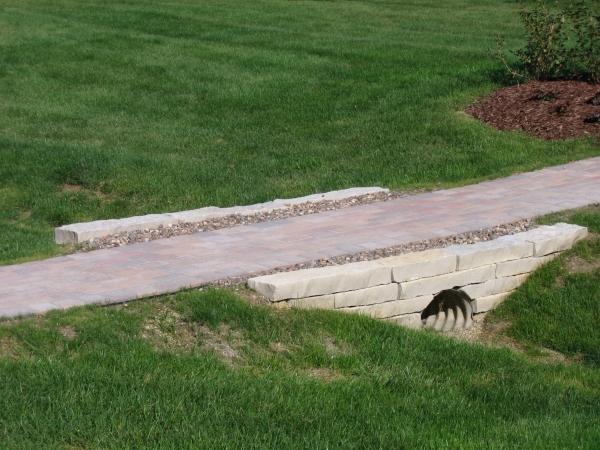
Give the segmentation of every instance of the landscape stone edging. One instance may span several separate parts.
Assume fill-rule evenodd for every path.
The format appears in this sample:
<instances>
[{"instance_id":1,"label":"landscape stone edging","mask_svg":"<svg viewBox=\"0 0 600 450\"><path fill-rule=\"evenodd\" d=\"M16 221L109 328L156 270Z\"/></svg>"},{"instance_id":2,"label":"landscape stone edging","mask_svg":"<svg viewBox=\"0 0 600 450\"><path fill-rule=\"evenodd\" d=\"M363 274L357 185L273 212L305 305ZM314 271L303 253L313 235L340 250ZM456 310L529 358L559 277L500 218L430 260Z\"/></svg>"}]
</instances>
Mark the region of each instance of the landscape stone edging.
<instances>
[{"instance_id":1,"label":"landscape stone edging","mask_svg":"<svg viewBox=\"0 0 600 450\"><path fill-rule=\"evenodd\" d=\"M148 229L153 229L182 223L199 222L206 220L219 218L231 215L251 215L259 213L266 213L289 208L290 206L312 202L341 200L358 196L379 193L386 193L390 190L378 187L359 187L289 199L279 199L269 202L244 206L237 206L228 208L208 207L192 210L161 214L152 214L119 219L112 219L70 224L55 228L55 243L60 244L79 244L92 239L108 236L117 233Z\"/></svg>"},{"instance_id":2,"label":"landscape stone edging","mask_svg":"<svg viewBox=\"0 0 600 450\"><path fill-rule=\"evenodd\" d=\"M445 289L459 288L470 296L475 313L485 312L493 308L523 283L530 273L587 235L587 228L568 224L560 223L553 226L544 226L515 235L475 244L450 246L445 248L357 263L278 273L248 279L248 286L266 296L270 301L295 307L329 309L363 314L409 326L420 326L421 322L414 319L419 316L436 294ZM390 285L397 288L396 298L390 295ZM419 267L426 276L415 276L415 271ZM455 262L448 266L448 257ZM403 270L410 276L402 276Z\"/></svg>"},{"instance_id":3,"label":"landscape stone edging","mask_svg":"<svg viewBox=\"0 0 600 450\"><path fill-rule=\"evenodd\" d=\"M327 267L350 264L365 261L375 261L380 259L419 254L432 250L446 248L452 245L467 245L491 241L503 236L510 236L534 229L540 226L534 220L526 219L516 222L500 224L488 228L484 228L451 235L410 242L392 246L327 257L295 264L287 265L243 275L227 277L207 283L216 287L224 287L244 284L246 285L249 279L279 273L310 269L314 268Z\"/></svg>"}]
</instances>

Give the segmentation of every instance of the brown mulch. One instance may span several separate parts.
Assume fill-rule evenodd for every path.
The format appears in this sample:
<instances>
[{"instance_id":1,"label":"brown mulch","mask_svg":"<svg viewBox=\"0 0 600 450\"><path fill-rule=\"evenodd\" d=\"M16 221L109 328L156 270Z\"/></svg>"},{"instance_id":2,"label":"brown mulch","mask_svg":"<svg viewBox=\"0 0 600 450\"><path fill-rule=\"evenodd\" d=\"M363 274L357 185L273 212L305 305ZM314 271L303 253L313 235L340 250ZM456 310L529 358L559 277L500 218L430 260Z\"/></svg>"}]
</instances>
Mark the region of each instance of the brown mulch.
<instances>
[{"instance_id":1,"label":"brown mulch","mask_svg":"<svg viewBox=\"0 0 600 450\"><path fill-rule=\"evenodd\" d=\"M600 85L579 81L531 81L525 84L503 88L482 102L469 108L467 113L493 127L503 131L522 130L526 133L542 139L551 140L572 138L584 135L600 136Z\"/></svg>"}]
</instances>

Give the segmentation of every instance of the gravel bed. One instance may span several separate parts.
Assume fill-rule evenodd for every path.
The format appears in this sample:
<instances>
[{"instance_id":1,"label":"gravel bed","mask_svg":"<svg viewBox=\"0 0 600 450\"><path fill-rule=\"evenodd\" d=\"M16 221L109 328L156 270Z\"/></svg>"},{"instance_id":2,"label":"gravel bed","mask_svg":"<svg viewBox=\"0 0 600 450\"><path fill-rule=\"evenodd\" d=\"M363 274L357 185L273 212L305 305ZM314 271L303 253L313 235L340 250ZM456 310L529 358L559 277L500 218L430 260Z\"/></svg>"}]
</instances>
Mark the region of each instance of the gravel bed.
<instances>
[{"instance_id":1,"label":"gravel bed","mask_svg":"<svg viewBox=\"0 0 600 450\"><path fill-rule=\"evenodd\" d=\"M215 286L229 286L245 284L249 278L283 272L345 264L362 261L369 261L409 253L441 248L456 244L465 245L492 240L506 235L510 235L530 230L540 226L534 221L528 219L469 232L442 238L421 241L373 250L327 258L276 268L271 270L253 273L249 275L238 277L229 277L207 284Z\"/></svg>"},{"instance_id":2,"label":"gravel bed","mask_svg":"<svg viewBox=\"0 0 600 450\"><path fill-rule=\"evenodd\" d=\"M267 213L259 213L252 215L228 215L223 217L197 222L179 224L153 229L136 230L131 232L123 232L91 240L82 244L78 252L83 252L118 247L156 240L197 233L206 232L250 224L320 213L328 211L402 198L426 192L426 190L422 189L408 192L398 191L380 192L351 197L339 200L329 200L292 205L288 208L275 210Z\"/></svg>"}]
</instances>

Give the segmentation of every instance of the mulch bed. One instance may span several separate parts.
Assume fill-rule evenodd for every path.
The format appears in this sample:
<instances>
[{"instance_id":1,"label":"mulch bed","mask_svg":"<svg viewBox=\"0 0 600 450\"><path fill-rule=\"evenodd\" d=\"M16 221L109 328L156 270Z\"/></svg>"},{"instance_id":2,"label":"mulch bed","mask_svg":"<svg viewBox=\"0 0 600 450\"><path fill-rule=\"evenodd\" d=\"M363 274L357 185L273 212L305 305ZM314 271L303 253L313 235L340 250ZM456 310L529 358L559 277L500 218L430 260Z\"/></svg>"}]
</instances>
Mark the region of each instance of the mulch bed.
<instances>
[{"instance_id":1,"label":"mulch bed","mask_svg":"<svg viewBox=\"0 0 600 450\"><path fill-rule=\"evenodd\" d=\"M525 84L503 88L482 102L469 108L467 113L487 124L502 131L522 130L526 133L545 140L554 140L572 138L583 136L600 136L600 85L579 81L531 81Z\"/></svg>"}]
</instances>

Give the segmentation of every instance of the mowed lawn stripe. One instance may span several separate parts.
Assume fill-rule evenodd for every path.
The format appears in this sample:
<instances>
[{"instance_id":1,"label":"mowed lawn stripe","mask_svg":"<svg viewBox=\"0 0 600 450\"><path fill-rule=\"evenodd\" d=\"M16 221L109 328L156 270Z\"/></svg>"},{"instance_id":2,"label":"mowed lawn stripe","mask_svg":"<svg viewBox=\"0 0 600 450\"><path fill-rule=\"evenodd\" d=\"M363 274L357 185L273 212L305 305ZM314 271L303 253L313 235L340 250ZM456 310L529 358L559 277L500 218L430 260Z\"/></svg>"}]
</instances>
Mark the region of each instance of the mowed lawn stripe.
<instances>
[{"instance_id":1,"label":"mowed lawn stripe","mask_svg":"<svg viewBox=\"0 0 600 450\"><path fill-rule=\"evenodd\" d=\"M495 33L504 33L511 45L520 37L520 27L514 3L470 0L394 2L351 2L257 1L193 2L5 0L0 15L0 193L0 265L44 257L65 251L52 243L52 227L66 223L214 206L241 205L356 186L376 185L404 189L462 184L600 154L592 140L545 142L516 133L500 133L468 117L461 111L506 82L497 63L485 54Z\"/></svg>"}]
</instances>

